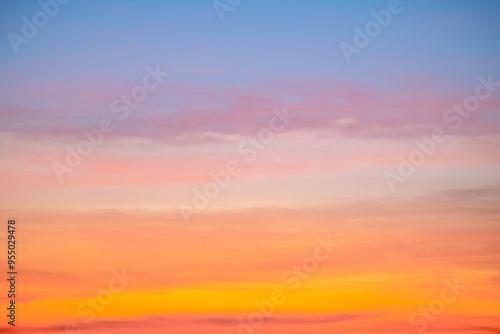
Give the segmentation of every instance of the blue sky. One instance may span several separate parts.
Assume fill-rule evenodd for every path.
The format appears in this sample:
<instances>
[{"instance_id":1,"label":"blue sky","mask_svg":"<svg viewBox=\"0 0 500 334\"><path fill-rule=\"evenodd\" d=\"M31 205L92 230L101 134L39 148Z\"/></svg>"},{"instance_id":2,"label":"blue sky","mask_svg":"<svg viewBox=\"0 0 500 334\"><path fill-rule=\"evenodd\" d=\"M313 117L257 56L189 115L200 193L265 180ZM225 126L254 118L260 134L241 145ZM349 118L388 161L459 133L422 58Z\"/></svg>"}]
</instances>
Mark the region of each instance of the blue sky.
<instances>
[{"instance_id":1,"label":"blue sky","mask_svg":"<svg viewBox=\"0 0 500 334\"><path fill-rule=\"evenodd\" d=\"M495 60L499 54L500 16L500 5L491 1L423 1L402 2L403 9L360 55L354 55L352 64L347 64L339 48L341 41L352 43L355 26L362 26L371 19L370 12L386 8L388 1L357 1L345 2L321 1L317 3L302 1L275 2L246 0L233 11L225 13L225 22L220 22L210 1L175 2L171 1L145 1L140 3L129 1L73 1L61 6L58 14L26 45L21 45L21 52L15 55L6 37L2 38L0 56L3 74L41 64L50 69L52 76L71 76L102 72L120 76L129 73L133 76L143 64L158 63L167 64L176 74L174 81L240 82L242 78L253 82L294 78L327 79L334 78L380 82L381 76L397 77L400 72L443 76L455 80L489 69L497 68ZM40 9L34 1L18 2L4 1L0 34L4 36L10 31L19 33L23 16L29 17Z\"/></svg>"}]
</instances>

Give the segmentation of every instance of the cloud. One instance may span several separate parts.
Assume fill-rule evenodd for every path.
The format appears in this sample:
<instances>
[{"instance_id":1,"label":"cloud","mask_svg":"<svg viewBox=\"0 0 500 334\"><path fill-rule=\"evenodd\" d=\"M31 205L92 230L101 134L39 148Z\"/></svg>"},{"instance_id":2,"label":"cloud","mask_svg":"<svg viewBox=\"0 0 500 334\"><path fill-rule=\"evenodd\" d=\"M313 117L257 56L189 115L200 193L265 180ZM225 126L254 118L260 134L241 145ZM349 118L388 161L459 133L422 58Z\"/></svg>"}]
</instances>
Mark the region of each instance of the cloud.
<instances>
[{"instance_id":1,"label":"cloud","mask_svg":"<svg viewBox=\"0 0 500 334\"><path fill-rule=\"evenodd\" d=\"M143 330L155 328L161 328L165 329L177 327L182 328L188 325L195 327L198 325L213 325L223 327L233 327L239 324L237 315L215 316L211 317L193 316L152 317L138 318L126 320L95 320L87 324L82 322L74 321L80 329L89 331L93 330L132 329ZM321 324L349 321L362 317L358 314L335 314L327 316L279 317L273 317L266 320L267 326L280 325L289 325L300 324L304 325ZM64 333L66 324L62 325L55 325L32 327L22 326L14 331L4 330L0 330L0 332L43 333Z\"/></svg>"},{"instance_id":2,"label":"cloud","mask_svg":"<svg viewBox=\"0 0 500 334\"><path fill-rule=\"evenodd\" d=\"M111 136L136 136L176 142L202 142L227 139L234 135L252 134L268 124L272 109L286 106L298 116L286 131L303 129L333 131L345 137L391 138L429 135L435 126L451 126L443 121L443 113L455 103L459 103L472 92L434 92L418 87L402 87L389 91L361 83L340 81L326 82L305 82L276 83L233 89L222 86L210 86L201 84L165 83L153 92L124 120L120 120L110 109L111 103L123 93L127 93L131 88L119 91L115 82L113 89L108 87L97 87L93 92L91 83L84 84L85 89L80 91L74 86L72 94L65 89L63 96L76 96L73 100L53 98L33 106L21 105L5 100L1 113L3 121L0 125L0 131L10 131L28 134L65 135L79 135L83 129L95 128L102 117L110 117L118 127ZM480 110L465 121L468 126L462 126L452 133L470 136L499 133L500 123L498 115L500 99L494 96L481 103ZM46 96L60 96L61 82L52 86L49 81ZM274 91L273 98L269 97L266 91Z\"/></svg>"},{"instance_id":3,"label":"cloud","mask_svg":"<svg viewBox=\"0 0 500 334\"><path fill-rule=\"evenodd\" d=\"M454 199L461 200L475 200L483 198L489 198L491 197L496 199L500 198L500 185L491 185L491 186L475 188L461 189L456 189L445 191L444 194Z\"/></svg>"}]
</instances>

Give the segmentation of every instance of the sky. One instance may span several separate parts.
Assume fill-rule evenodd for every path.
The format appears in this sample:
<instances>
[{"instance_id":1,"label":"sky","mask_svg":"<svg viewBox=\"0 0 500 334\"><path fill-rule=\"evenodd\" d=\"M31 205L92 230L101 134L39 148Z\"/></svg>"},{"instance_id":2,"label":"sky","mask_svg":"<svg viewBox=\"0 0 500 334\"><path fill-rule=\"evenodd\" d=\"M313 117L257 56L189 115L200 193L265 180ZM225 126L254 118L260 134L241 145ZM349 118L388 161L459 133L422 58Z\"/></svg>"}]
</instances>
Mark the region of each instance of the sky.
<instances>
[{"instance_id":1,"label":"sky","mask_svg":"<svg viewBox=\"0 0 500 334\"><path fill-rule=\"evenodd\" d=\"M500 2L491 0L293 1L232 0L208 1L84 1L75 0L5 1L0 3L0 210L3 221L15 219L18 244L17 316L15 328L2 320L0 332L47 333L251 333L437 333L479 334L500 332L500 153ZM2 252L7 250L8 232L0 232ZM10 302L2 291L2 308ZM1 290L9 290L5 278Z\"/></svg>"}]
</instances>

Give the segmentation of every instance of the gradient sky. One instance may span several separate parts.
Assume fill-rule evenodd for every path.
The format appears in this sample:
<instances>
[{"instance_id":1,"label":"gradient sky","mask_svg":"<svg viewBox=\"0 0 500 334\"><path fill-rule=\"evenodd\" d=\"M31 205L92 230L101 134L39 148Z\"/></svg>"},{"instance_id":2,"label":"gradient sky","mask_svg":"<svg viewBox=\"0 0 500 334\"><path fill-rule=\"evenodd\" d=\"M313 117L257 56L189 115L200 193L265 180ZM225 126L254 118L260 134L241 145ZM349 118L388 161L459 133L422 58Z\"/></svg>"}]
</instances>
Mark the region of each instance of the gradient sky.
<instances>
[{"instance_id":1,"label":"gradient sky","mask_svg":"<svg viewBox=\"0 0 500 334\"><path fill-rule=\"evenodd\" d=\"M412 314L438 298L447 280L457 280L468 287L436 320L429 323L426 333L500 333L500 136L500 87L455 129L443 117L447 110L475 93L481 77L500 82L500 2L491 0L401 1L402 11L348 64L339 46L343 42L353 44L355 30L373 19L370 12L386 9L389 1L277 1L245 0L220 20L211 1L71 1L15 53L6 35L21 32L24 16L30 20L40 8L36 1L4 1L0 3L0 177L2 219L17 218L19 243L19 313L17 331L29 333L62 333L69 320L92 333L237 333L239 315L245 317L254 310L253 301L266 299L272 290L283 285L282 274L314 252L317 238L330 235L341 247L295 291L287 293L287 300L255 333L416 333L419 327L408 322ZM117 128L59 183L52 163L64 163L67 146L74 147L86 137L81 131L97 128L101 119L109 117ZM398 170L400 156L407 157L417 148L415 141L428 139L437 126L448 136L410 177L391 191L383 175ZM240 162L241 172L186 224L179 210L180 204L191 205L195 191L213 180L209 172L220 172L233 160ZM77 313L78 305L108 286L112 270L124 269L136 278L88 323ZM149 65L170 73L123 121L112 110L112 102L141 84ZM251 160L237 149L269 125L275 111L285 109L295 117ZM1 234L3 250L7 234ZM8 327L3 320L0 333Z\"/></svg>"}]
</instances>

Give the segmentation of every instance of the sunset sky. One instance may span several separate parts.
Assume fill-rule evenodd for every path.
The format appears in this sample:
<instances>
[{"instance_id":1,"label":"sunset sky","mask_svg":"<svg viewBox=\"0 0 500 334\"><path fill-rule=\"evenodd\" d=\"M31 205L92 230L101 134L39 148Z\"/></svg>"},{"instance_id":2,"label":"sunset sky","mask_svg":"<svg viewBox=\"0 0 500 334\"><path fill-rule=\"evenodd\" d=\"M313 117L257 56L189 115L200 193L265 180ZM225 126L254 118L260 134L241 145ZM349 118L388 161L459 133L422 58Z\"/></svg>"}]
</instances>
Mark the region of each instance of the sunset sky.
<instances>
[{"instance_id":1,"label":"sunset sky","mask_svg":"<svg viewBox=\"0 0 500 334\"><path fill-rule=\"evenodd\" d=\"M7 254L7 219L17 220L18 286L16 328L7 324L6 258L2 265L0 332L41 333L81 333L289 334L413 334L499 334L500 326L500 2L492 0L292 1L235 0L179 1L57 0L0 2L0 167L1 253ZM276 291L282 291L280 304L272 301ZM273 305L267 316L258 306Z\"/></svg>"}]
</instances>

